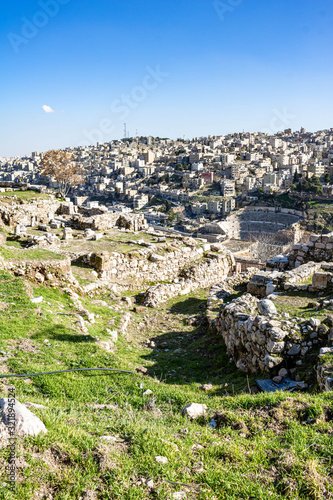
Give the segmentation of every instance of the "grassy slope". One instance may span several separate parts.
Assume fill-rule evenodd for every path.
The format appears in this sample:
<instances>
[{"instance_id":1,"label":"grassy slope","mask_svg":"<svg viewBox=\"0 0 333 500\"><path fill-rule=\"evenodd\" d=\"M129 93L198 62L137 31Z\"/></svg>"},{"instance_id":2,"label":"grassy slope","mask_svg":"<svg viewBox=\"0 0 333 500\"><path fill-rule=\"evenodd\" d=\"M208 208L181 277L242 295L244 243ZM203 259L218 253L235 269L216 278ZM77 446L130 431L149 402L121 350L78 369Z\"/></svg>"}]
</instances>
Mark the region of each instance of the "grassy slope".
<instances>
[{"instance_id":1,"label":"grassy slope","mask_svg":"<svg viewBox=\"0 0 333 500\"><path fill-rule=\"evenodd\" d=\"M131 312L132 321L127 334L120 336L115 352L105 352L95 341L108 339L105 328L118 329L122 313L131 309L119 298L107 294L100 297L107 305L94 304L89 298L83 299L84 306L96 314L96 323L89 326L89 335L81 335L74 317L56 313L76 311L68 294L43 287L36 288L33 294L44 296L41 306L32 304L26 293L24 282L5 273L0 273L0 351L2 372L20 373L81 367L107 366L132 370L143 365L149 369L148 375L88 372L34 377L30 379L14 379L17 399L46 405L47 409L32 409L44 422L48 430L46 435L26 438L19 446L17 493L13 495L3 483L8 483L4 470L8 452L0 449L1 490L0 499L34 499L50 493L55 500L79 499L85 489L95 490L100 499L140 500L145 499L170 499L175 491L184 491L190 499L275 499L286 498L311 499L328 498L333 491L332 476L333 429L332 420L332 394L249 394L247 388L254 380L237 371L229 361L221 341L207 332L205 328L186 325L188 315L200 313L207 294L202 290L185 297L174 299L154 310L139 307L136 312ZM208 426L209 418L194 422L187 421L179 412L189 402L205 403L209 409L220 410L219 427L215 430ZM153 391L156 408L147 406L152 396L142 396L145 389ZM153 492L148 490L143 481L149 477L153 478L156 488ZM198 385L213 382L213 390L208 393L199 390ZM119 436L118 442L111 444L100 439L104 435ZM167 457L168 464L157 464L154 459L158 454ZM156 348L147 347L147 338L155 340ZM6 383L0 383L1 397L6 394ZM97 404L113 404L113 408L99 408ZM180 431L185 428L189 429L186 435Z\"/></svg>"},{"instance_id":2,"label":"grassy slope","mask_svg":"<svg viewBox=\"0 0 333 500\"><path fill-rule=\"evenodd\" d=\"M13 245L4 246L0 247L0 254L3 258L8 259L20 260L25 259L23 260L28 260L32 259L33 260L37 259L42 260L63 260L65 257L62 255L48 250L42 249L23 249Z\"/></svg>"},{"instance_id":3,"label":"grassy slope","mask_svg":"<svg viewBox=\"0 0 333 500\"><path fill-rule=\"evenodd\" d=\"M19 190L15 191L10 191L0 192L0 200L2 203L6 201L2 198L9 197L16 197L25 201L40 200L46 199L50 199L50 195L48 194L40 193L36 191L29 190L27 191L22 191Z\"/></svg>"}]
</instances>

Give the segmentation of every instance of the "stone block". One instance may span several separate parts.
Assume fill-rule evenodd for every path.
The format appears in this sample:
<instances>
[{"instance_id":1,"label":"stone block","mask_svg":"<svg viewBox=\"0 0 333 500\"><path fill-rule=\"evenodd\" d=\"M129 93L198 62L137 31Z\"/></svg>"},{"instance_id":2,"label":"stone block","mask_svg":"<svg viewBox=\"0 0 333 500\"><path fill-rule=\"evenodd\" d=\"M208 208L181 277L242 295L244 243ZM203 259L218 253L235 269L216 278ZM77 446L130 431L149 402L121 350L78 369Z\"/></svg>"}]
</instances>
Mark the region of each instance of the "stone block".
<instances>
[{"instance_id":1,"label":"stone block","mask_svg":"<svg viewBox=\"0 0 333 500\"><path fill-rule=\"evenodd\" d=\"M68 227L64 227L63 232L63 239L66 240L71 239L73 238L72 229Z\"/></svg>"},{"instance_id":2,"label":"stone block","mask_svg":"<svg viewBox=\"0 0 333 500\"><path fill-rule=\"evenodd\" d=\"M160 262L165 260L166 259L162 256L158 254L151 254L150 259L151 262Z\"/></svg>"},{"instance_id":3,"label":"stone block","mask_svg":"<svg viewBox=\"0 0 333 500\"><path fill-rule=\"evenodd\" d=\"M316 273L313 275L312 282L312 287L315 289L319 290L323 290L327 288L328 284L328 275L325 273Z\"/></svg>"},{"instance_id":4,"label":"stone block","mask_svg":"<svg viewBox=\"0 0 333 500\"><path fill-rule=\"evenodd\" d=\"M301 346L298 344L294 344L289 350L287 354L290 356L294 356L299 354L301 351Z\"/></svg>"},{"instance_id":5,"label":"stone block","mask_svg":"<svg viewBox=\"0 0 333 500\"><path fill-rule=\"evenodd\" d=\"M281 368L278 373L278 375L282 377L283 378L287 377L288 373L288 372L285 368Z\"/></svg>"},{"instance_id":6,"label":"stone block","mask_svg":"<svg viewBox=\"0 0 333 500\"><path fill-rule=\"evenodd\" d=\"M283 358L276 356L271 356L268 354L265 355L264 361L265 367L269 368L270 369L275 368L273 367L277 366L283 362Z\"/></svg>"},{"instance_id":7,"label":"stone block","mask_svg":"<svg viewBox=\"0 0 333 500\"><path fill-rule=\"evenodd\" d=\"M279 342L283 340L288 334L288 332L287 331L283 331L281 328L277 327L273 327L268 330L268 333L271 340L275 342Z\"/></svg>"},{"instance_id":8,"label":"stone block","mask_svg":"<svg viewBox=\"0 0 333 500\"><path fill-rule=\"evenodd\" d=\"M315 242L316 242L320 239L320 235L311 235L310 237L310 241Z\"/></svg>"},{"instance_id":9,"label":"stone block","mask_svg":"<svg viewBox=\"0 0 333 500\"><path fill-rule=\"evenodd\" d=\"M267 299L263 299L265 300L261 300L258 304L258 309L260 313L266 316L274 315L277 314L277 310L273 302Z\"/></svg>"},{"instance_id":10,"label":"stone block","mask_svg":"<svg viewBox=\"0 0 333 500\"><path fill-rule=\"evenodd\" d=\"M326 354L332 354L333 356L333 347L324 347L320 349L319 357L320 356L324 356Z\"/></svg>"},{"instance_id":11,"label":"stone block","mask_svg":"<svg viewBox=\"0 0 333 500\"><path fill-rule=\"evenodd\" d=\"M270 338L267 344L267 349L269 353L274 354L278 354L282 352L284 350L285 346L285 342L275 342L272 340Z\"/></svg>"},{"instance_id":12,"label":"stone block","mask_svg":"<svg viewBox=\"0 0 333 500\"><path fill-rule=\"evenodd\" d=\"M266 295L269 295L275 292L276 290L276 286L271 282L266 285Z\"/></svg>"}]
</instances>

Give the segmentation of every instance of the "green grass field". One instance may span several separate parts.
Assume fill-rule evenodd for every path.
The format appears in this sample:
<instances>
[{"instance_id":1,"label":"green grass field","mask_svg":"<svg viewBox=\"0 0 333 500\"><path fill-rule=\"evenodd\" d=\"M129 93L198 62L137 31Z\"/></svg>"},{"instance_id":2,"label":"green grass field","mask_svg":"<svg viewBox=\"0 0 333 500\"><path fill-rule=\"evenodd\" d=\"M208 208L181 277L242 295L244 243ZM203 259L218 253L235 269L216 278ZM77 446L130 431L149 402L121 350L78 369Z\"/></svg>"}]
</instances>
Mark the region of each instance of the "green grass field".
<instances>
[{"instance_id":1,"label":"green grass field","mask_svg":"<svg viewBox=\"0 0 333 500\"><path fill-rule=\"evenodd\" d=\"M65 257L62 255L48 250L42 249L22 249L17 242L11 242L8 246L4 246L0 247L0 254L3 258L7 259L22 260L22 259L27 260L33 259L46 260L63 260Z\"/></svg>"},{"instance_id":2,"label":"green grass field","mask_svg":"<svg viewBox=\"0 0 333 500\"><path fill-rule=\"evenodd\" d=\"M4 197L16 197L22 200L27 201L39 200L50 199L50 195L49 194L41 193L36 191L30 190L26 191L17 190L13 191L8 191L0 192L0 199L1 203L5 203Z\"/></svg>"}]
</instances>

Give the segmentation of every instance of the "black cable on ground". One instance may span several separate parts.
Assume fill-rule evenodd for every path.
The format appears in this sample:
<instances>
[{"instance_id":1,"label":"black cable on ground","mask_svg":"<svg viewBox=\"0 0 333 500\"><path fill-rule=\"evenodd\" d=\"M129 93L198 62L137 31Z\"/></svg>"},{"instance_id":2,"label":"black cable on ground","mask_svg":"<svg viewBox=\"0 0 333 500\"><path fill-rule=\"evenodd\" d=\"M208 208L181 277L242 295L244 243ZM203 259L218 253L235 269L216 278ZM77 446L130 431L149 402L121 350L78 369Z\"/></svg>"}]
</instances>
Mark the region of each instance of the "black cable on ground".
<instances>
[{"instance_id":1,"label":"black cable on ground","mask_svg":"<svg viewBox=\"0 0 333 500\"><path fill-rule=\"evenodd\" d=\"M81 371L85 371L102 370L118 372L133 374L136 374L136 372L118 369L106 368L75 368L77 369L72 369L56 371L47 372L35 373L28 374L4 375L0 374L0 378L25 377L24 378L41 375L57 374L62 373Z\"/></svg>"}]
</instances>

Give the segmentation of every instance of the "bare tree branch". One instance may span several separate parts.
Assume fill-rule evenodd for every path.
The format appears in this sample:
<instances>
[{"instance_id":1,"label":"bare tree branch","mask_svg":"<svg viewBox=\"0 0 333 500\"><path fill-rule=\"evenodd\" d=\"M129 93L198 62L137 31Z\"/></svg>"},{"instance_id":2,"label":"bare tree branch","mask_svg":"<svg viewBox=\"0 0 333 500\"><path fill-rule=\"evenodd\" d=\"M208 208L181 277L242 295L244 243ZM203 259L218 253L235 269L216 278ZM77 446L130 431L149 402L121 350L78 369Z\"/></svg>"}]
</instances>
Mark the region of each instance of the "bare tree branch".
<instances>
[{"instance_id":1,"label":"bare tree branch","mask_svg":"<svg viewBox=\"0 0 333 500\"><path fill-rule=\"evenodd\" d=\"M275 236L267 233L259 233L254 235L250 235L250 240L257 243L252 251L254 258L262 262L266 262L266 261L283 252L285 245L281 243L276 240Z\"/></svg>"}]
</instances>

